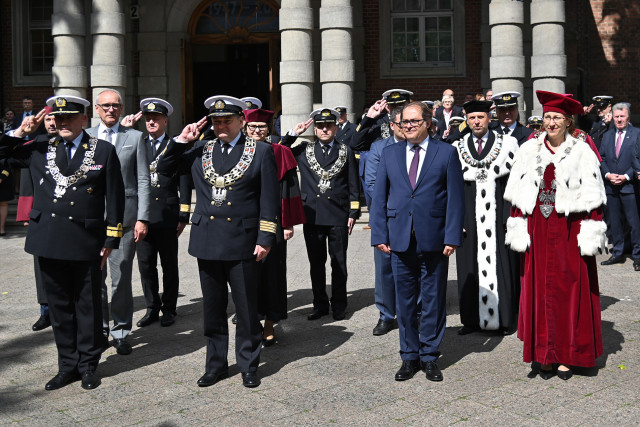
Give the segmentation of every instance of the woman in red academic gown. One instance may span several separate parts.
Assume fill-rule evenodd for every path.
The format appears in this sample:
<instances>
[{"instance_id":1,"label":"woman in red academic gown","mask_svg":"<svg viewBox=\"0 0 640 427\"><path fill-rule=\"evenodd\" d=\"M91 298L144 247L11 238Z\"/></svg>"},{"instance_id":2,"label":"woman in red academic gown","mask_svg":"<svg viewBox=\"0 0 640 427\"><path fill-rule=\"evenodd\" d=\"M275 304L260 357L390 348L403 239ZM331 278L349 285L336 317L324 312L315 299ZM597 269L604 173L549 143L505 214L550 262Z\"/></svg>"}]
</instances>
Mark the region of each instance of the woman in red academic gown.
<instances>
[{"instance_id":1,"label":"woman in red academic gown","mask_svg":"<svg viewBox=\"0 0 640 427\"><path fill-rule=\"evenodd\" d=\"M543 106L543 129L522 145L516 156L506 189L504 198L512 203L512 216L507 223L506 243L514 250L522 253L521 274L521 292L518 331L518 337L524 342L523 357L525 362L539 362L541 366L539 375L548 380L557 372L558 377L566 380L572 376L571 366L594 367L596 358L603 354L599 290L595 254L604 247L606 226L602 219L602 210L606 197L599 166L599 160L589 143L588 136L576 128L571 115L583 113L581 104L570 95L537 91L538 98Z\"/></svg>"},{"instance_id":2,"label":"woman in red academic gown","mask_svg":"<svg viewBox=\"0 0 640 427\"><path fill-rule=\"evenodd\" d=\"M269 346L275 343L274 323L287 318L287 289L286 276L287 240L293 237L294 231L293 226L305 222L304 214L297 173L297 163L289 147L278 144L272 144L276 160L282 204L282 213L278 218L276 234L276 245L272 247L262 267L262 282L259 287L258 312L266 317L263 332L263 346ZM271 123L274 112L262 109L250 109L244 111L246 120L245 131L247 136L256 140L270 142Z\"/></svg>"}]
</instances>

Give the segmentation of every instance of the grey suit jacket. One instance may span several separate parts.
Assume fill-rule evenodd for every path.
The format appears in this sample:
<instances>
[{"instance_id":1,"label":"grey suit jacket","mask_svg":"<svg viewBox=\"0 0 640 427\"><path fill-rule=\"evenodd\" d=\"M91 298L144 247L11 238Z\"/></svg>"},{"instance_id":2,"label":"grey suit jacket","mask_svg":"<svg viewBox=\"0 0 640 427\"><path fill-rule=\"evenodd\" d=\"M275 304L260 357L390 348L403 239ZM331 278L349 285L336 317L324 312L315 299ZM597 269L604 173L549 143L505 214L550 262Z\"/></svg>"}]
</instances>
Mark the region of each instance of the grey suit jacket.
<instances>
[{"instance_id":1,"label":"grey suit jacket","mask_svg":"<svg viewBox=\"0 0 640 427\"><path fill-rule=\"evenodd\" d=\"M150 191L149 162L146 150L144 146L144 138L142 132L120 125L118 130L115 147L121 166L121 170L125 187L125 209L123 227L133 227L137 220L149 221L150 197ZM89 135L101 138L98 134L98 126L85 130Z\"/></svg>"}]
</instances>

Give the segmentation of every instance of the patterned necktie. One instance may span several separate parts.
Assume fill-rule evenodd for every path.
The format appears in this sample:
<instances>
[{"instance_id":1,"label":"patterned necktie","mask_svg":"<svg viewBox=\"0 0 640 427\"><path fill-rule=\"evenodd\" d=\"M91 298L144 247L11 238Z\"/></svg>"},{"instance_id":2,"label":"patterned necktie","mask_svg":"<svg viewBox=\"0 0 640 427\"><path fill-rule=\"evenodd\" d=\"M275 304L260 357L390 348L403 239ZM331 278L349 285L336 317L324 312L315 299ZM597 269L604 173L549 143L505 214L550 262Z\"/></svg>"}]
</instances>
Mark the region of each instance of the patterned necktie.
<instances>
[{"instance_id":1,"label":"patterned necktie","mask_svg":"<svg viewBox=\"0 0 640 427\"><path fill-rule=\"evenodd\" d=\"M509 135L510 131L510 128L506 127L504 127L503 130L504 135Z\"/></svg>"},{"instance_id":2,"label":"patterned necktie","mask_svg":"<svg viewBox=\"0 0 640 427\"><path fill-rule=\"evenodd\" d=\"M328 157L331 146L327 144L322 146L324 157L326 159Z\"/></svg>"},{"instance_id":3,"label":"patterned necktie","mask_svg":"<svg viewBox=\"0 0 640 427\"><path fill-rule=\"evenodd\" d=\"M479 155L482 153L483 149L483 140L484 139L480 138L476 140L478 145L477 147L477 151Z\"/></svg>"},{"instance_id":4,"label":"patterned necktie","mask_svg":"<svg viewBox=\"0 0 640 427\"><path fill-rule=\"evenodd\" d=\"M622 140L622 135L623 131L619 129L618 134L618 135L615 147L616 152L616 156L618 159L621 148Z\"/></svg>"},{"instance_id":5,"label":"patterned necktie","mask_svg":"<svg viewBox=\"0 0 640 427\"><path fill-rule=\"evenodd\" d=\"M414 151L414 155L411 162L409 170L409 178L413 189L415 189L417 178L418 172L418 168L420 157L420 151L421 147L419 145L415 145L412 149Z\"/></svg>"}]
</instances>

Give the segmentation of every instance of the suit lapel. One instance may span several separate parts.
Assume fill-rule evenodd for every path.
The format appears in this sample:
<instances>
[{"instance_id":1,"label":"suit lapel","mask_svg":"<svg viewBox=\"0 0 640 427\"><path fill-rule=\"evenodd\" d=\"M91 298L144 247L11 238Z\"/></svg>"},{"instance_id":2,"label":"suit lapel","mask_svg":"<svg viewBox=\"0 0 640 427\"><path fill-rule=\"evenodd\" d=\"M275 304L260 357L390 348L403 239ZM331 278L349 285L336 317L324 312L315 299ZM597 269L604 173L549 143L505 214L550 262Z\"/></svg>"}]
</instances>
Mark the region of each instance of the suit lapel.
<instances>
[{"instance_id":1,"label":"suit lapel","mask_svg":"<svg viewBox=\"0 0 640 427\"><path fill-rule=\"evenodd\" d=\"M416 188L418 188L428 169L436 156L437 152L439 148L439 144L438 141L432 138L429 138L429 141L420 173L416 182Z\"/></svg>"},{"instance_id":2,"label":"suit lapel","mask_svg":"<svg viewBox=\"0 0 640 427\"><path fill-rule=\"evenodd\" d=\"M119 126L119 129L116 135L116 141L115 145L116 153L119 155L126 140L128 136L123 126Z\"/></svg>"},{"instance_id":3,"label":"suit lapel","mask_svg":"<svg viewBox=\"0 0 640 427\"><path fill-rule=\"evenodd\" d=\"M411 182L410 182L406 163L407 161L406 157L407 155L407 147L410 142L406 141L401 142L402 148L401 152L399 153L398 164L402 176L409 188L411 188Z\"/></svg>"}]
</instances>

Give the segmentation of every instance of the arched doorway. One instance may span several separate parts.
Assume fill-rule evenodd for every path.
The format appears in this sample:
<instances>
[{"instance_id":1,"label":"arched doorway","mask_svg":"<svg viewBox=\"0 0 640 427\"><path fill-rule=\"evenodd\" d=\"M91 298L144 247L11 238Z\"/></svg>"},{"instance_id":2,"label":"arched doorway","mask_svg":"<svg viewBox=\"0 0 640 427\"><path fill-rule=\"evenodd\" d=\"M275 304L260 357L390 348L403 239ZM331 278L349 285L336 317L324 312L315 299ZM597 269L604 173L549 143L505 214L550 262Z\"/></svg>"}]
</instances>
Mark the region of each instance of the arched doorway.
<instances>
[{"instance_id":1,"label":"arched doorway","mask_svg":"<svg viewBox=\"0 0 640 427\"><path fill-rule=\"evenodd\" d=\"M277 111L281 106L279 82L280 42L278 15L280 5L274 0L203 0L195 10L190 20L188 29L190 40L185 50L185 98L186 116L188 120L196 120L206 113L203 103L206 98L213 95L224 94L238 97L253 96L262 100L263 107Z\"/></svg>"}]
</instances>

